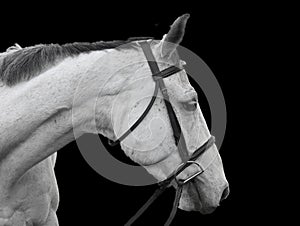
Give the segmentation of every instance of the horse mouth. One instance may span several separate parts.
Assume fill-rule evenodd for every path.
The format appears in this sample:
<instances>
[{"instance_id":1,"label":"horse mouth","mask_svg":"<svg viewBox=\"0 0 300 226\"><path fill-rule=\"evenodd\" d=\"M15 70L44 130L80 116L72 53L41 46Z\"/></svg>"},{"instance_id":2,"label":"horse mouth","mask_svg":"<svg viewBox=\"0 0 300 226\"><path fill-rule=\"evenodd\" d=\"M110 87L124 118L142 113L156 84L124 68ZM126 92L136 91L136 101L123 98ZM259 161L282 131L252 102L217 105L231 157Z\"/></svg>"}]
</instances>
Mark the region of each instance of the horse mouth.
<instances>
[{"instance_id":1,"label":"horse mouth","mask_svg":"<svg viewBox=\"0 0 300 226\"><path fill-rule=\"evenodd\" d=\"M199 204L194 206L196 206L201 207L196 210L198 211L202 214L210 214L215 211L216 207L217 206L211 206L207 205L204 199L204 196L200 189L199 185L197 185L197 182L193 180L192 183L192 189L193 187L195 194L196 192L197 199L193 199L194 203L195 202Z\"/></svg>"},{"instance_id":2,"label":"horse mouth","mask_svg":"<svg viewBox=\"0 0 300 226\"><path fill-rule=\"evenodd\" d=\"M208 204L206 200L205 196L201 190L199 184L200 183L193 180L185 186L186 191L183 193L186 193L182 195L183 203L185 203L179 207L182 209L188 211L197 211L204 215L213 213L217 207L218 206L213 206Z\"/></svg>"}]
</instances>

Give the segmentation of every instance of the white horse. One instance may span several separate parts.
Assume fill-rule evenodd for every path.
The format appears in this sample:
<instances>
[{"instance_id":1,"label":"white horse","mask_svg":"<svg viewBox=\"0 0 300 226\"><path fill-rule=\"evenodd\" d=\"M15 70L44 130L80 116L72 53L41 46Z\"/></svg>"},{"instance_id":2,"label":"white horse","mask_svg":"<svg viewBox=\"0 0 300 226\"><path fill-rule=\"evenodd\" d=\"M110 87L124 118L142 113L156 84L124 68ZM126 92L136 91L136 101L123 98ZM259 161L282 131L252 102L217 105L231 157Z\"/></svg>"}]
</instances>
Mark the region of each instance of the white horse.
<instances>
[{"instance_id":1,"label":"white horse","mask_svg":"<svg viewBox=\"0 0 300 226\"><path fill-rule=\"evenodd\" d=\"M153 93L154 86L150 70L143 53L136 40L88 43L77 43L62 45L41 45L25 48L17 46L0 55L0 226L58 226L56 214L59 202L59 195L54 170L57 151L76 138L73 132L76 128L76 137L88 133L99 133L113 140L128 129L129 119L123 116L130 114L131 118L138 119ZM181 160L175 144L164 103L157 99L148 115L128 138L126 145L122 142L121 147L132 160L144 166L148 172L160 181L168 177L180 164ZM195 105L196 93L189 83L185 70L165 79L172 105L180 122L190 154L209 138L210 134L198 104ZM218 206L221 199L228 195L228 184L223 169L222 162L215 145L208 150L217 154L204 173L196 177L193 184L185 184L178 208L185 210L196 210L207 214ZM160 68L165 69L166 65L183 64L177 57L177 49L164 43L171 42L178 45L183 38L188 15L183 15L174 22L170 30L160 42L152 42L151 47ZM163 140L154 134L149 140L138 141L148 129L148 124L158 115L166 124L166 135ZM117 99L118 111L112 111L113 103ZM180 174L183 178L188 175L190 170L188 168ZM83 87L78 95L78 82ZM77 94L76 104L72 101ZM159 142L152 150L148 149ZM123 49L122 44L130 46ZM93 127L96 120L97 130Z\"/></svg>"}]
</instances>

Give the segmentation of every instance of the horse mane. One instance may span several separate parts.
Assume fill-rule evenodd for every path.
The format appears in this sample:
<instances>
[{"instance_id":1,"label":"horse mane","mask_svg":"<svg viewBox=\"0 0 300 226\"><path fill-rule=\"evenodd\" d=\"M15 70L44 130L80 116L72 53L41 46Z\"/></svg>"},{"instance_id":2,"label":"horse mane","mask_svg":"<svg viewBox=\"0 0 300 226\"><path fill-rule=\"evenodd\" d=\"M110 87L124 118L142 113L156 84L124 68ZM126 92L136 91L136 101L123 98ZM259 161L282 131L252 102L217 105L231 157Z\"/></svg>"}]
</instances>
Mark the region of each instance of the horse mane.
<instances>
[{"instance_id":1,"label":"horse mane","mask_svg":"<svg viewBox=\"0 0 300 226\"><path fill-rule=\"evenodd\" d=\"M92 51L98 51L115 48L116 49L122 49L131 47L136 43L133 41L152 39L149 37L139 37L135 38L130 38L126 40L104 41L100 41L91 43L85 42L78 42L65 44L61 45L57 44L41 44L29 47L23 48L16 44L13 46L8 48L6 52L0 54L0 81L6 85L11 87L23 81L27 81L36 76L51 66L54 66L58 61L68 57L73 57L83 53L88 53Z\"/></svg>"}]
</instances>

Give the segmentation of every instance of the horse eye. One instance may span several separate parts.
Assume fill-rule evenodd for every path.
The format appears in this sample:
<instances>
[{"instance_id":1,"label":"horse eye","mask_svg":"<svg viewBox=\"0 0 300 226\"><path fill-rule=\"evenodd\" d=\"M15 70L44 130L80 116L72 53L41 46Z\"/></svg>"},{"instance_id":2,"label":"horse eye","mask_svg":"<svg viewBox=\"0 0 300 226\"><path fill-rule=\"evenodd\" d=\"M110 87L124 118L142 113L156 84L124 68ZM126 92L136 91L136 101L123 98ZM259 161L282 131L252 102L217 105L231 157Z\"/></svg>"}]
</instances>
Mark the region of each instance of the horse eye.
<instances>
[{"instance_id":1,"label":"horse eye","mask_svg":"<svg viewBox=\"0 0 300 226\"><path fill-rule=\"evenodd\" d=\"M182 103L184 109L188 111L195 111L197 108L197 101L195 100L193 100L188 102Z\"/></svg>"}]
</instances>

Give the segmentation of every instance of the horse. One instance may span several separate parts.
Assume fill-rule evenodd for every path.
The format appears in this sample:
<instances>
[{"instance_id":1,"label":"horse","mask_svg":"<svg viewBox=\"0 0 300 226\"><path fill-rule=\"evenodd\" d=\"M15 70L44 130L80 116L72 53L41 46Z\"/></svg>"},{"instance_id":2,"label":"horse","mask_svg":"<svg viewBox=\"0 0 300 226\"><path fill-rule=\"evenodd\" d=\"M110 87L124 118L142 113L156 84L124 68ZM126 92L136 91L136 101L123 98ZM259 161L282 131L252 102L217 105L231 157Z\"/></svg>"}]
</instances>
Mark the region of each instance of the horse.
<instances>
[{"instance_id":1,"label":"horse","mask_svg":"<svg viewBox=\"0 0 300 226\"><path fill-rule=\"evenodd\" d=\"M55 226L59 225L56 213L59 203L59 193L54 170L58 150L86 133L100 134L111 140L116 140L132 124L132 120L139 118L152 95L154 86L150 70L140 45L140 41L147 41L160 69L166 69L168 64L183 67L184 63L179 57L176 49L183 39L189 14L185 14L175 20L167 34L159 41L146 38L135 38L122 41L104 41L89 43L79 43L38 45L23 48L17 44L0 55L0 200L0 226ZM164 180L178 168L182 161L172 134L172 130L165 104L161 99L157 98L147 115L143 120L127 138L120 142L121 147L127 156L142 166L159 181ZM188 153L191 154L211 137L197 99L197 94L190 84L185 70L180 70L165 80L171 103L185 138ZM215 154L205 171L193 178L193 183L184 184L178 208L188 211L199 211L204 214L211 213L229 193L229 185L225 175L221 158L216 145L212 144L207 151ZM164 123L164 137L153 134L147 140L143 134L147 133L152 120L158 116ZM182 171L177 177L184 179L194 171L192 166ZM78 82L83 89L78 90ZM115 104L119 110L113 111ZM76 94L76 103L73 102ZM124 116L130 115L130 119Z\"/></svg>"}]
</instances>

